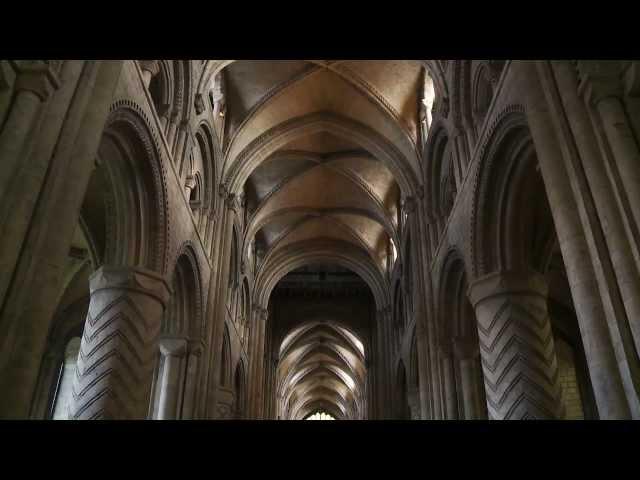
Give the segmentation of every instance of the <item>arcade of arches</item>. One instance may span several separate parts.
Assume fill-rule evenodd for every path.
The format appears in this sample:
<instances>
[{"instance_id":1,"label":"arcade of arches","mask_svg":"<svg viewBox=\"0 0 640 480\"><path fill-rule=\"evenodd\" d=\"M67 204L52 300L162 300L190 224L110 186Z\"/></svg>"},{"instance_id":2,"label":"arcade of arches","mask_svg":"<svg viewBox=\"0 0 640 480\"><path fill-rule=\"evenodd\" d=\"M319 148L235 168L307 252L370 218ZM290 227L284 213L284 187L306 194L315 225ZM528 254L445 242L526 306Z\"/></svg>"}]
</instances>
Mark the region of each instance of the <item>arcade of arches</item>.
<instances>
[{"instance_id":1,"label":"arcade of arches","mask_svg":"<svg viewBox=\"0 0 640 480\"><path fill-rule=\"evenodd\" d=\"M49 61L0 61L0 418L69 419L638 419L640 410L640 61L390 61L386 60L258 61Z\"/></svg>"}]
</instances>

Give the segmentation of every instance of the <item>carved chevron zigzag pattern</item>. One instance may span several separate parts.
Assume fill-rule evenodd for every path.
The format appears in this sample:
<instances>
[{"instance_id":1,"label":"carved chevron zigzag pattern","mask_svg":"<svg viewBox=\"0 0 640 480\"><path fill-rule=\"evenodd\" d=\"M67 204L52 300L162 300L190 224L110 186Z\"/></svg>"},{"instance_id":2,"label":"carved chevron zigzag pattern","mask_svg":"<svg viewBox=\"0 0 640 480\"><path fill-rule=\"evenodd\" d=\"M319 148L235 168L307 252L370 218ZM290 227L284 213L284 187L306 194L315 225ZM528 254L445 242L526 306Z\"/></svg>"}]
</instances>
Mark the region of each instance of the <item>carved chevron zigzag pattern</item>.
<instances>
[{"instance_id":1,"label":"carved chevron zigzag pattern","mask_svg":"<svg viewBox=\"0 0 640 480\"><path fill-rule=\"evenodd\" d=\"M534 304L504 300L492 315L479 315L478 329L489 415L494 419L560 418L561 414L560 393L557 362L551 325L546 311Z\"/></svg>"},{"instance_id":2,"label":"carved chevron zigzag pattern","mask_svg":"<svg viewBox=\"0 0 640 480\"><path fill-rule=\"evenodd\" d=\"M159 322L149 324L128 294L123 294L107 305L94 317L89 310L81 344L72 392L74 405L69 419L132 419L146 417L149 384L156 354L154 346L160 327Z\"/></svg>"}]
</instances>

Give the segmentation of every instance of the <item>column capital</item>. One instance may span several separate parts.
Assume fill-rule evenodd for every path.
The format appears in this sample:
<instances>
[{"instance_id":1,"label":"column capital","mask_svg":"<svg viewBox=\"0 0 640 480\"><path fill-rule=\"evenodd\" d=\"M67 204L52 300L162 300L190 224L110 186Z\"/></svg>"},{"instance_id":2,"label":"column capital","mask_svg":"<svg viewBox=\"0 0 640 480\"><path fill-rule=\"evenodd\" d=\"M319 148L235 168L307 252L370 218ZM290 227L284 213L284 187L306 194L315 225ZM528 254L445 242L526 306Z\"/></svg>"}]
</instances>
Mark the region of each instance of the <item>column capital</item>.
<instances>
[{"instance_id":1,"label":"column capital","mask_svg":"<svg viewBox=\"0 0 640 480\"><path fill-rule=\"evenodd\" d=\"M530 271L502 271L500 272L494 272L479 278L470 284L468 291L468 296L474 308L480 302L489 298L500 295L511 295L515 294L528 295L547 296L548 290L546 281L542 275L536 272Z\"/></svg>"},{"instance_id":2,"label":"column capital","mask_svg":"<svg viewBox=\"0 0 640 480\"><path fill-rule=\"evenodd\" d=\"M31 61L24 61L14 62L14 67L17 74L15 85L16 91L29 91L33 93L41 99L41 101L46 101L51 94L60 86L60 82L51 65L41 60L33 60Z\"/></svg>"},{"instance_id":3,"label":"column capital","mask_svg":"<svg viewBox=\"0 0 640 480\"><path fill-rule=\"evenodd\" d=\"M142 70L150 73L152 77L158 74L160 70L160 65L158 60L138 60L139 65Z\"/></svg>"},{"instance_id":4,"label":"column capital","mask_svg":"<svg viewBox=\"0 0 640 480\"><path fill-rule=\"evenodd\" d=\"M263 308L259 306L254 306L253 309L255 313L258 318L264 321L266 321L268 317L268 309Z\"/></svg>"},{"instance_id":5,"label":"column capital","mask_svg":"<svg viewBox=\"0 0 640 480\"><path fill-rule=\"evenodd\" d=\"M230 191L228 186L226 182L220 183L218 193L223 199L225 207L235 211L236 207L236 195Z\"/></svg>"},{"instance_id":6,"label":"column capital","mask_svg":"<svg viewBox=\"0 0 640 480\"><path fill-rule=\"evenodd\" d=\"M171 295L171 289L168 282L163 276L153 271L139 267L113 266L104 265L94 272L90 278L90 293L92 294L99 290L109 289L130 290L135 292L153 297L157 300L165 307Z\"/></svg>"},{"instance_id":7,"label":"column capital","mask_svg":"<svg viewBox=\"0 0 640 480\"><path fill-rule=\"evenodd\" d=\"M200 357L204 350L205 346L205 344L203 340L188 340L187 342L187 346L189 353Z\"/></svg>"},{"instance_id":8,"label":"column capital","mask_svg":"<svg viewBox=\"0 0 640 480\"><path fill-rule=\"evenodd\" d=\"M184 356L187 350L187 340L183 338L176 338L164 337L159 340L159 344L161 353L165 356L181 357Z\"/></svg>"},{"instance_id":9,"label":"column capital","mask_svg":"<svg viewBox=\"0 0 640 480\"><path fill-rule=\"evenodd\" d=\"M619 61L610 61L582 60L577 62L577 67L579 75L579 90L587 102L596 105L605 98L614 97L622 97L623 93L622 75L623 67L623 63Z\"/></svg>"}]
</instances>

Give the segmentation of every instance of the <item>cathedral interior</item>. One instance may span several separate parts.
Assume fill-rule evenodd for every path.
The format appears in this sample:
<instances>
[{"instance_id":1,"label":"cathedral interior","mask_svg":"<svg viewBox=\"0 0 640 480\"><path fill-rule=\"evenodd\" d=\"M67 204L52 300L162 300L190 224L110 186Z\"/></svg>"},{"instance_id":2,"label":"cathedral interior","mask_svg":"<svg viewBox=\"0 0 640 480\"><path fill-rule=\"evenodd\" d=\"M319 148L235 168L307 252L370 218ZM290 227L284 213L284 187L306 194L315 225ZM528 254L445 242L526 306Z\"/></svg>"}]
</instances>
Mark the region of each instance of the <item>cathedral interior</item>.
<instances>
[{"instance_id":1,"label":"cathedral interior","mask_svg":"<svg viewBox=\"0 0 640 480\"><path fill-rule=\"evenodd\" d=\"M0 75L0 419L80 420L189 419L319 420L575 420L640 419L640 62L615 60L63 60L1 60Z\"/></svg>"}]
</instances>

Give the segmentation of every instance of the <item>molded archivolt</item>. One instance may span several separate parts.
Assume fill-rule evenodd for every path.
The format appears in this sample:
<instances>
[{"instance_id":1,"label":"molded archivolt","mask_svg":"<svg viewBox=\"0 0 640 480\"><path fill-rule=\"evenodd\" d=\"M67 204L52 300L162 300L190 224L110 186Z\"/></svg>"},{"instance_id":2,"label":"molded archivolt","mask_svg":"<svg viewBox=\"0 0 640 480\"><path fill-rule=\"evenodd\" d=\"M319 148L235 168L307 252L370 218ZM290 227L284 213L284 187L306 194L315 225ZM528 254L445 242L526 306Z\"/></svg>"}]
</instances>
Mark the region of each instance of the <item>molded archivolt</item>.
<instances>
[{"instance_id":1,"label":"molded archivolt","mask_svg":"<svg viewBox=\"0 0 640 480\"><path fill-rule=\"evenodd\" d=\"M428 187L429 197L429 212L434 219L441 218L446 219L451 211L457 192L454 170L455 160L447 131L444 125L439 122L432 127L432 132L427 142L425 156L426 156L425 183Z\"/></svg>"},{"instance_id":2,"label":"molded archivolt","mask_svg":"<svg viewBox=\"0 0 640 480\"><path fill-rule=\"evenodd\" d=\"M184 338L194 341L200 340L204 333L205 325L203 319L201 277L195 254L191 247L187 246L177 260L172 279L172 295L162 320L161 335Z\"/></svg>"},{"instance_id":3,"label":"molded archivolt","mask_svg":"<svg viewBox=\"0 0 640 480\"><path fill-rule=\"evenodd\" d=\"M254 291L256 296L254 301L254 305L267 305L271 293L280 279L293 270L306 265L327 264L335 264L351 270L360 276L370 288L378 309L390 304L388 281L366 253L347 242L340 242L336 240L318 238L292 244L285 250L281 250L275 253L270 259L258 272L256 276Z\"/></svg>"},{"instance_id":4,"label":"molded archivolt","mask_svg":"<svg viewBox=\"0 0 640 480\"><path fill-rule=\"evenodd\" d=\"M544 265L548 258L548 252L555 240L555 234L543 182L537 167L537 158L525 115L518 105L505 109L492 126L486 144L481 147L480 164L475 178L470 229L470 237L472 277L478 277L490 272L514 269L544 271Z\"/></svg>"},{"instance_id":5,"label":"molded archivolt","mask_svg":"<svg viewBox=\"0 0 640 480\"><path fill-rule=\"evenodd\" d=\"M355 334L338 323L328 319L307 321L291 330L284 338L280 344L276 386L280 419L301 419L320 409L330 412L336 419L358 419L364 416L366 396L365 391L366 370L365 365L365 352L363 344Z\"/></svg>"},{"instance_id":6,"label":"molded archivolt","mask_svg":"<svg viewBox=\"0 0 640 480\"><path fill-rule=\"evenodd\" d=\"M114 107L108 118L98 152L97 159L98 166L91 177L81 214L83 222L95 248L97 257L105 264L118 265L140 265L158 272L164 272L167 254L167 205L165 181L158 152L145 119L137 112L128 106Z\"/></svg>"}]
</instances>

